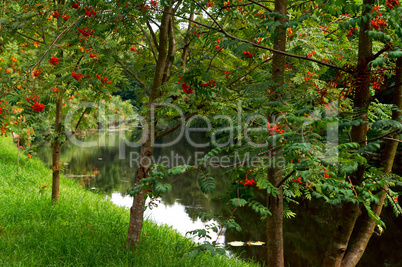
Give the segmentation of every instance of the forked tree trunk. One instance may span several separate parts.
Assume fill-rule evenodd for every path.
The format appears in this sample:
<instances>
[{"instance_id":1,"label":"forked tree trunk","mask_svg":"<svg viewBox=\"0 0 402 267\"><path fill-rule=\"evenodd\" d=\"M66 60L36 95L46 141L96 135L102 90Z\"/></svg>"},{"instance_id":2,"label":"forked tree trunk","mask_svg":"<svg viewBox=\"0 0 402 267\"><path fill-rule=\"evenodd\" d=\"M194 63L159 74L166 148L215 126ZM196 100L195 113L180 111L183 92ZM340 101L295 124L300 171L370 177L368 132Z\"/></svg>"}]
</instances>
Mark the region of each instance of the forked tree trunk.
<instances>
[{"instance_id":1,"label":"forked tree trunk","mask_svg":"<svg viewBox=\"0 0 402 267\"><path fill-rule=\"evenodd\" d=\"M358 142L362 148L365 144L367 133L367 123L368 109L371 99L369 91L370 87L370 80L371 70L367 67L372 58L372 39L365 33L371 29L370 20L361 19L361 25L359 37L358 60L358 64L355 79L356 80L354 102L354 109L356 113L356 119L360 119L366 122L354 127L353 125L351 134L352 142ZM332 239L325 254L322 266L341 266L342 260L344 256L357 219L361 212L358 203L347 202L342 205L342 215L336 224ZM350 178L353 185L360 185L363 179L364 171L364 166L360 165L357 170ZM362 17L367 16L370 14L374 4L374 0L364 0L363 5L364 9L362 13Z\"/></svg>"},{"instance_id":2,"label":"forked tree trunk","mask_svg":"<svg viewBox=\"0 0 402 267\"><path fill-rule=\"evenodd\" d=\"M349 267L356 266L362 256L373 233L376 225L374 220L372 219L366 214L364 218L363 223L359 230L358 235L342 261L342 266ZM396 63L396 79L395 84L398 85L395 89L394 94L393 103L396 109L393 110L392 115L392 119L401 121L400 117L402 114L402 57L399 57ZM384 150L381 164L384 168L383 173L391 173L398 145L397 141L391 139L395 138L396 134L386 141L386 145ZM379 194L379 204L372 204L372 209L375 215L380 216L386 195L387 188L384 188Z\"/></svg>"},{"instance_id":3,"label":"forked tree trunk","mask_svg":"<svg viewBox=\"0 0 402 267\"><path fill-rule=\"evenodd\" d=\"M159 88L163 83L169 79L166 76L170 71L171 66L174 59L175 49L174 33L171 31L174 31L172 15L172 6L167 6L164 10L161 20L159 37L158 54L152 89L150 93L148 105L148 111L146 121L146 125L147 129L143 129L143 141L140 154L136 181L138 182L142 179L147 177L150 166L152 162L153 149L155 138L155 129L156 121L152 109L154 109L154 102L161 94ZM146 193L143 189L139 194L134 197L132 206L130 212L130 217L127 240L127 247L133 250L139 246L143 222L143 217L146 197Z\"/></svg>"},{"instance_id":4,"label":"forked tree trunk","mask_svg":"<svg viewBox=\"0 0 402 267\"><path fill-rule=\"evenodd\" d=\"M283 190L280 186L279 193L275 196L268 194L267 197L267 207L271 213L267 218L266 224L267 244L267 266L274 267L284 266L283 237ZM281 24L277 28L275 32L277 36L274 42L274 49L282 51L286 51L286 30L281 26L286 21L287 5L287 0L275 0L275 12L281 14ZM272 78L275 83L275 85L270 88L272 93L275 91L284 84L285 62L285 56L280 54L274 53L272 63ZM278 155L277 151L273 151L272 156L272 160L273 164L268 168L268 181L274 185L278 185L282 179L282 173L280 168L277 164L276 159ZM280 98L281 94L277 92L272 95L273 98ZM270 118L273 114L269 114Z\"/></svg>"}]
</instances>

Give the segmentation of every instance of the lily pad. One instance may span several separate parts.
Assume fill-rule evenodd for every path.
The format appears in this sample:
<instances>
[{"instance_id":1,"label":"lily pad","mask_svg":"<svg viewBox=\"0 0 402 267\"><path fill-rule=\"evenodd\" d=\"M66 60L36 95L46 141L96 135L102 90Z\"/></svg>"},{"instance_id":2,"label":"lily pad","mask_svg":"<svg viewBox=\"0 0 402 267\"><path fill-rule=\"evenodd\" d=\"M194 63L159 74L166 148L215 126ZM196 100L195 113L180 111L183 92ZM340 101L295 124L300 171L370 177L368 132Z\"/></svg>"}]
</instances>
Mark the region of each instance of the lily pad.
<instances>
[{"instance_id":1,"label":"lily pad","mask_svg":"<svg viewBox=\"0 0 402 267\"><path fill-rule=\"evenodd\" d=\"M252 246L261 246L265 244L265 242L258 241L254 242L253 241L249 241L248 243L247 241L247 245Z\"/></svg>"},{"instance_id":2,"label":"lily pad","mask_svg":"<svg viewBox=\"0 0 402 267\"><path fill-rule=\"evenodd\" d=\"M234 242L229 242L228 245L235 246L244 246L245 244L245 242L239 241L232 241Z\"/></svg>"}]
</instances>

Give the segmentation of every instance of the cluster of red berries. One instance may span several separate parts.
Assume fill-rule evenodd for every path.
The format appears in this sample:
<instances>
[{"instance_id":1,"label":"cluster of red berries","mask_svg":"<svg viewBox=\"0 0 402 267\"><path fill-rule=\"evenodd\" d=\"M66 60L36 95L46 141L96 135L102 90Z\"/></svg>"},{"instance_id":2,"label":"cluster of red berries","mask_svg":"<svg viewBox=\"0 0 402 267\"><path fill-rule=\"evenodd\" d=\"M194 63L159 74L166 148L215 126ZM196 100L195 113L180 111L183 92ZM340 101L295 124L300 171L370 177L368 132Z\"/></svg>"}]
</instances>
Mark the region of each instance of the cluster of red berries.
<instances>
[{"instance_id":1,"label":"cluster of red berries","mask_svg":"<svg viewBox=\"0 0 402 267\"><path fill-rule=\"evenodd\" d=\"M230 10L229 5L230 7L230 2L228 1L226 2L224 2L223 5L228 12Z\"/></svg>"},{"instance_id":2,"label":"cluster of red berries","mask_svg":"<svg viewBox=\"0 0 402 267\"><path fill-rule=\"evenodd\" d=\"M182 84L182 88L183 92L185 92L187 94L192 94L193 92L193 88L192 88L184 82Z\"/></svg>"},{"instance_id":3,"label":"cluster of red berries","mask_svg":"<svg viewBox=\"0 0 402 267\"><path fill-rule=\"evenodd\" d=\"M299 178L295 179L297 178L293 179L293 182L302 183L302 179L300 176Z\"/></svg>"},{"instance_id":4,"label":"cluster of red berries","mask_svg":"<svg viewBox=\"0 0 402 267\"><path fill-rule=\"evenodd\" d=\"M41 112L44 110L45 106L44 104L35 102L32 107L34 111Z\"/></svg>"},{"instance_id":5,"label":"cluster of red berries","mask_svg":"<svg viewBox=\"0 0 402 267\"><path fill-rule=\"evenodd\" d=\"M43 73L41 69L37 69L39 70L35 70L33 73L34 76L39 78L40 80L42 77L41 73L42 74Z\"/></svg>"},{"instance_id":6,"label":"cluster of red berries","mask_svg":"<svg viewBox=\"0 0 402 267\"><path fill-rule=\"evenodd\" d=\"M208 87L206 86L212 87L216 86L216 82L213 80L212 80L207 83L200 84L200 87Z\"/></svg>"},{"instance_id":7,"label":"cluster of red berries","mask_svg":"<svg viewBox=\"0 0 402 267\"><path fill-rule=\"evenodd\" d=\"M206 5L206 7L211 7L214 3L215 2L209 1Z\"/></svg>"},{"instance_id":8,"label":"cluster of red berries","mask_svg":"<svg viewBox=\"0 0 402 267\"><path fill-rule=\"evenodd\" d=\"M88 9L88 11L85 7L85 11L84 14L88 17L95 16L96 15L96 11L92 9Z\"/></svg>"},{"instance_id":9,"label":"cluster of red berries","mask_svg":"<svg viewBox=\"0 0 402 267\"><path fill-rule=\"evenodd\" d=\"M69 15L68 15L65 13L63 13L62 18L65 20L63 21L67 21L69 19Z\"/></svg>"},{"instance_id":10,"label":"cluster of red berries","mask_svg":"<svg viewBox=\"0 0 402 267\"><path fill-rule=\"evenodd\" d=\"M28 102L32 101L37 102L35 101L39 99L39 96L38 95L34 95L30 97L27 97L26 100Z\"/></svg>"},{"instance_id":11,"label":"cluster of red berries","mask_svg":"<svg viewBox=\"0 0 402 267\"><path fill-rule=\"evenodd\" d=\"M357 30L359 29L357 28L350 27L349 31L346 36L347 37L351 37L356 29Z\"/></svg>"},{"instance_id":12,"label":"cluster of red berries","mask_svg":"<svg viewBox=\"0 0 402 267\"><path fill-rule=\"evenodd\" d=\"M256 183L254 179L249 179L251 180L245 180L243 184L243 181L241 181L239 182L245 186L249 186L250 187L254 185Z\"/></svg>"},{"instance_id":13,"label":"cluster of red berries","mask_svg":"<svg viewBox=\"0 0 402 267\"><path fill-rule=\"evenodd\" d=\"M109 84L112 82L110 81L106 81L109 79L106 77L104 77L100 75L98 75L98 78L101 82L102 83L108 82L106 83Z\"/></svg>"},{"instance_id":14,"label":"cluster of red berries","mask_svg":"<svg viewBox=\"0 0 402 267\"><path fill-rule=\"evenodd\" d=\"M59 13L56 9L56 11L54 11L53 15L52 13L53 18L57 18L59 15Z\"/></svg>"},{"instance_id":15,"label":"cluster of red berries","mask_svg":"<svg viewBox=\"0 0 402 267\"><path fill-rule=\"evenodd\" d=\"M91 35L93 35L94 31L95 30L89 31L88 28L82 28L84 29L79 28L78 29L83 36L87 37Z\"/></svg>"},{"instance_id":16,"label":"cluster of red berries","mask_svg":"<svg viewBox=\"0 0 402 267\"><path fill-rule=\"evenodd\" d=\"M249 52L243 52L246 57L248 58L252 58L252 54Z\"/></svg>"},{"instance_id":17,"label":"cluster of red berries","mask_svg":"<svg viewBox=\"0 0 402 267\"><path fill-rule=\"evenodd\" d=\"M375 82L373 84L373 89L376 90L380 89L381 85L381 83Z\"/></svg>"},{"instance_id":18,"label":"cluster of red berries","mask_svg":"<svg viewBox=\"0 0 402 267\"><path fill-rule=\"evenodd\" d=\"M326 171L325 172L323 175L324 178L329 178L329 174L326 172L329 172L329 168L327 169L323 168L322 170Z\"/></svg>"},{"instance_id":19,"label":"cluster of red berries","mask_svg":"<svg viewBox=\"0 0 402 267\"><path fill-rule=\"evenodd\" d=\"M59 59L55 56L48 60L49 63L53 65L57 65L59 63Z\"/></svg>"},{"instance_id":20,"label":"cluster of red berries","mask_svg":"<svg viewBox=\"0 0 402 267\"><path fill-rule=\"evenodd\" d=\"M378 30L379 28L383 28L383 27L387 26L387 22L384 20L382 20L378 17L374 18L376 19L371 20L371 23L372 27Z\"/></svg>"},{"instance_id":21,"label":"cluster of red berries","mask_svg":"<svg viewBox=\"0 0 402 267\"><path fill-rule=\"evenodd\" d=\"M267 123L267 129L270 131L270 135L273 135L275 133L281 134L285 131L281 129L279 129L278 125L274 125L272 128L271 125L268 121Z\"/></svg>"},{"instance_id":22,"label":"cluster of red berries","mask_svg":"<svg viewBox=\"0 0 402 267\"><path fill-rule=\"evenodd\" d=\"M317 52L313 51L312 52L308 54L309 59L310 58L314 56L313 55Z\"/></svg>"},{"instance_id":23,"label":"cluster of red berries","mask_svg":"<svg viewBox=\"0 0 402 267\"><path fill-rule=\"evenodd\" d=\"M151 2L150 2L152 6L154 6L156 9L158 2L157 1L151 0Z\"/></svg>"},{"instance_id":24,"label":"cluster of red berries","mask_svg":"<svg viewBox=\"0 0 402 267\"><path fill-rule=\"evenodd\" d=\"M256 14L253 15L255 16L264 14L263 13L263 11L259 10Z\"/></svg>"},{"instance_id":25,"label":"cluster of red berries","mask_svg":"<svg viewBox=\"0 0 402 267\"><path fill-rule=\"evenodd\" d=\"M72 75L74 79L78 81L82 81L82 79L84 75L82 74L77 73L73 72L72 71Z\"/></svg>"},{"instance_id":26,"label":"cluster of red berries","mask_svg":"<svg viewBox=\"0 0 402 267\"><path fill-rule=\"evenodd\" d=\"M387 0L386 3L386 4L391 11L393 8L394 7L397 5L399 5L400 1L398 0Z\"/></svg>"},{"instance_id":27,"label":"cluster of red berries","mask_svg":"<svg viewBox=\"0 0 402 267\"><path fill-rule=\"evenodd\" d=\"M80 4L79 0L78 2L77 0L76 2L72 4L72 8L77 9L79 8Z\"/></svg>"},{"instance_id":28,"label":"cluster of red berries","mask_svg":"<svg viewBox=\"0 0 402 267\"><path fill-rule=\"evenodd\" d=\"M55 96L56 94L57 96L57 94L59 90L57 88L53 87L52 86L51 90Z\"/></svg>"},{"instance_id":29,"label":"cluster of red berries","mask_svg":"<svg viewBox=\"0 0 402 267\"><path fill-rule=\"evenodd\" d=\"M312 71L313 72L307 71L307 75L305 75L305 81L309 81L307 80L312 79L312 75L315 75L315 73L316 72Z\"/></svg>"}]
</instances>

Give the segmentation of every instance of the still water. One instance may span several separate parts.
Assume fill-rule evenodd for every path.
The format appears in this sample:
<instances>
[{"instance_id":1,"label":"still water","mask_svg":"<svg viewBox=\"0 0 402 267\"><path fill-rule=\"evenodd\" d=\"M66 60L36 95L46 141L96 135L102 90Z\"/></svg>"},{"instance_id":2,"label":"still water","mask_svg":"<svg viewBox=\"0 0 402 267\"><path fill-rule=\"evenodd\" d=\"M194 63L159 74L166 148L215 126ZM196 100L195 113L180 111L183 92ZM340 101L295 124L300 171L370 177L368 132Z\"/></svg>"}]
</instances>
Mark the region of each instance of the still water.
<instances>
[{"instance_id":1,"label":"still water","mask_svg":"<svg viewBox=\"0 0 402 267\"><path fill-rule=\"evenodd\" d=\"M65 175L75 179L89 190L104 194L117 205L131 208L132 198L125 194L126 190L134 185L136 170L136 160L140 148L127 147L123 149L119 144L119 132L108 132L87 134L78 138L84 142L94 141L98 144L86 148L70 144L63 146L61 157ZM173 183L172 190L156 201L157 206L146 210L146 216L157 223L169 225L185 236L188 231L203 228L207 224L217 222L203 220L198 216L200 212L209 211L224 217L231 213L223 202L222 197L229 187L233 187L230 177L218 168L212 168L208 170L210 176L215 178L216 190L209 194L203 194L199 188L197 180L198 174L194 172L190 172ZM323 203L317 202L309 202L301 200L298 205L292 204L291 209L298 215L293 219L285 219L284 228L285 258L286 266L319 266L331 232L331 223L334 219L332 214L337 214L335 207L327 206ZM359 266L402 266L402 220L393 216L391 209L385 208L382 215L387 227L381 236L374 234ZM212 241L216 241L241 257L256 260L264 264L266 256L266 246L229 247L228 243L235 241L265 241L265 223L253 211L246 208L236 210L235 219L242 228L241 233L231 229L218 234L211 232ZM175 133L160 140L159 144L173 143L169 146L160 146L154 149L156 159L173 161L178 165L187 163L192 164L209 150L196 148L183 138L177 142ZM51 146L41 146L37 152L39 157L51 167ZM191 137L191 142L200 144L209 141L203 134L193 133ZM255 190L255 196L262 194Z\"/></svg>"}]
</instances>

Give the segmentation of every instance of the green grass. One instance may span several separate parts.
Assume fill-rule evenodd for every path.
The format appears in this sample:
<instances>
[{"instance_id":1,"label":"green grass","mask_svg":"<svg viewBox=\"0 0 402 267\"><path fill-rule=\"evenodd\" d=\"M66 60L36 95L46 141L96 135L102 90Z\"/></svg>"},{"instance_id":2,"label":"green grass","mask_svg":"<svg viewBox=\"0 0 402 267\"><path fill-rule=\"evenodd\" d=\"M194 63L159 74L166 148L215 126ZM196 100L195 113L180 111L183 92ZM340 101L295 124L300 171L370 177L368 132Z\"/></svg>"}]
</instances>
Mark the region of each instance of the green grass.
<instances>
[{"instance_id":1,"label":"green grass","mask_svg":"<svg viewBox=\"0 0 402 267\"><path fill-rule=\"evenodd\" d=\"M192 241L182 236L167 226L160 226L145 220L142 235L141 244L138 250L133 252L124 249L128 225L129 213L127 209L115 206L112 202L101 196L85 190L79 185L71 180L65 178L61 178L60 199L56 206L50 202L51 180L51 173L39 159L30 159L25 155L20 155L20 178L16 179L16 164L17 150L10 138L0 137L0 266L256 266L256 264L233 258L229 259L225 256L217 256L211 257L209 253L203 253L191 258L179 256L193 246ZM43 194L38 193L42 186L48 184Z\"/></svg>"}]
</instances>

